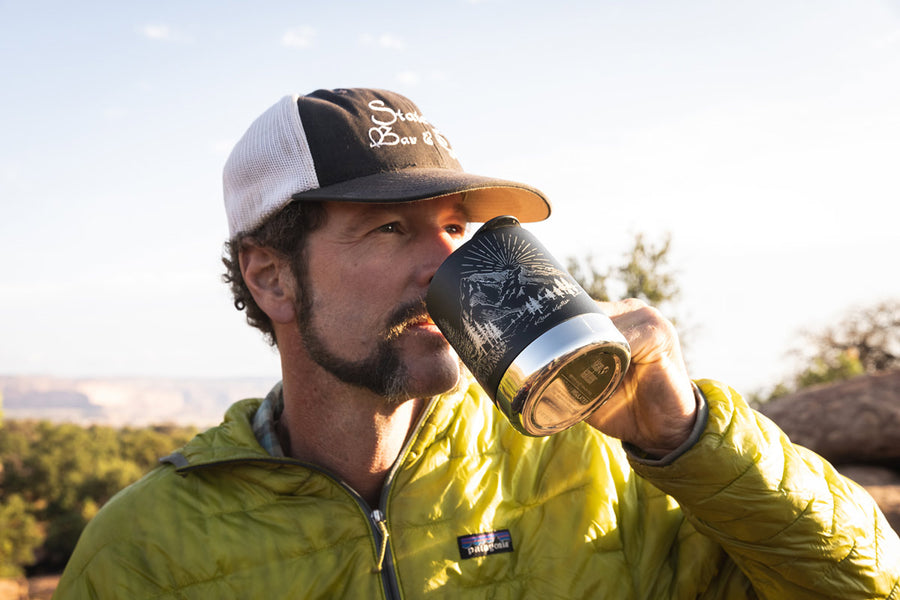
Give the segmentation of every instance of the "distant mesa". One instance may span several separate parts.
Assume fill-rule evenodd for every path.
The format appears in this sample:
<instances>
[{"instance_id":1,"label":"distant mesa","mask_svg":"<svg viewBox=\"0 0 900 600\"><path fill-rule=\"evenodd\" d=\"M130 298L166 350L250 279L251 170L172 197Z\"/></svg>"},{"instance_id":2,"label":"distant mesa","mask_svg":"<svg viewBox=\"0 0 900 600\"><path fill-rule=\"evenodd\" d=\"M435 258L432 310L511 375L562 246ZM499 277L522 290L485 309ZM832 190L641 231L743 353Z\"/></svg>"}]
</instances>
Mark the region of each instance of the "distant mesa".
<instances>
[{"instance_id":1,"label":"distant mesa","mask_svg":"<svg viewBox=\"0 0 900 600\"><path fill-rule=\"evenodd\" d=\"M137 427L156 424L191 425L205 427L219 423L228 407L235 401L250 397L263 397L278 379L274 378L187 379L143 378L63 378L32 376L0 377L0 393L3 400L2 415L4 419L27 419L68 422L84 425L96 424Z\"/></svg>"}]
</instances>

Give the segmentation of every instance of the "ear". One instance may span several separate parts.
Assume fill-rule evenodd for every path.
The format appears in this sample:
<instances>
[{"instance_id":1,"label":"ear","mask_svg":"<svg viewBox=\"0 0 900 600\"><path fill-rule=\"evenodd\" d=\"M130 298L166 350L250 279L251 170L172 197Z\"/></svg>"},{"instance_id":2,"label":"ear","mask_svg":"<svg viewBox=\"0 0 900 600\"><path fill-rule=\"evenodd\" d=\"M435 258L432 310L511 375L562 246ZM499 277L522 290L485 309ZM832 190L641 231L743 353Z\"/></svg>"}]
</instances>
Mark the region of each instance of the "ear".
<instances>
[{"instance_id":1,"label":"ear","mask_svg":"<svg viewBox=\"0 0 900 600\"><path fill-rule=\"evenodd\" d=\"M290 267L287 261L270 248L257 245L252 242L245 242L239 253L240 268L245 282L257 304L269 317L275 323L288 323L295 321L295 287Z\"/></svg>"}]
</instances>

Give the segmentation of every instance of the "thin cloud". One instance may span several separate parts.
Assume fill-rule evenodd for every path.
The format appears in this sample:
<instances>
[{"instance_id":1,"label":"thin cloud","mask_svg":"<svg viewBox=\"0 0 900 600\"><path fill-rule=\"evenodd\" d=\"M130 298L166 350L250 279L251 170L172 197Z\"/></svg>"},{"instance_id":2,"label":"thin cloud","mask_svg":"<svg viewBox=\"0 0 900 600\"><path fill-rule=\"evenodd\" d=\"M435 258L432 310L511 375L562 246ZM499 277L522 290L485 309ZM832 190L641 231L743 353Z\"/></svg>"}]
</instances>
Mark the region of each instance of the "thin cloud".
<instances>
[{"instance_id":1,"label":"thin cloud","mask_svg":"<svg viewBox=\"0 0 900 600\"><path fill-rule=\"evenodd\" d=\"M171 35L171 30L167 25L155 24L148 24L141 27L141 32L146 38L154 40L163 40L170 39Z\"/></svg>"},{"instance_id":2,"label":"thin cloud","mask_svg":"<svg viewBox=\"0 0 900 600\"><path fill-rule=\"evenodd\" d=\"M297 48L307 48L313 45L316 36L316 32L312 27L306 26L294 28L287 31L283 34L281 42L283 46Z\"/></svg>"},{"instance_id":3,"label":"thin cloud","mask_svg":"<svg viewBox=\"0 0 900 600\"><path fill-rule=\"evenodd\" d=\"M158 24L147 24L140 27L139 32L142 36L149 40L167 42L191 42L190 37L174 30L169 26L165 24Z\"/></svg>"},{"instance_id":4,"label":"thin cloud","mask_svg":"<svg viewBox=\"0 0 900 600\"><path fill-rule=\"evenodd\" d=\"M360 42L364 45L369 46L376 46L382 48L396 50L404 50L408 45L401 39L391 34L382 34L378 36L374 36L370 34L365 34L360 38Z\"/></svg>"}]
</instances>

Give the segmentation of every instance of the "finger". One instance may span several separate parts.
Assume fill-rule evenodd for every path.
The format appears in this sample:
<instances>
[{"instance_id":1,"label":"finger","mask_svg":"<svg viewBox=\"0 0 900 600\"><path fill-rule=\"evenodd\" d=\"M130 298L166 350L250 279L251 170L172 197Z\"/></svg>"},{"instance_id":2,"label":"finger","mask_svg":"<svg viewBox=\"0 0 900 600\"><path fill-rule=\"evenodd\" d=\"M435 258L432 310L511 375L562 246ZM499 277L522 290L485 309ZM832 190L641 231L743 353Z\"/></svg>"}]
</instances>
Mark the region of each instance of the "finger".
<instances>
[{"instance_id":1,"label":"finger","mask_svg":"<svg viewBox=\"0 0 900 600\"><path fill-rule=\"evenodd\" d=\"M604 301L598 302L599 307L605 314L611 318L635 311L648 306L646 302L636 298L630 298L618 301Z\"/></svg>"},{"instance_id":2,"label":"finger","mask_svg":"<svg viewBox=\"0 0 900 600\"><path fill-rule=\"evenodd\" d=\"M677 334L671 322L667 319L656 309L641 301L637 300L624 302L631 308L616 315L610 317L616 327L624 336L630 345L633 361L651 360L672 353L680 357L680 348L677 341Z\"/></svg>"}]
</instances>

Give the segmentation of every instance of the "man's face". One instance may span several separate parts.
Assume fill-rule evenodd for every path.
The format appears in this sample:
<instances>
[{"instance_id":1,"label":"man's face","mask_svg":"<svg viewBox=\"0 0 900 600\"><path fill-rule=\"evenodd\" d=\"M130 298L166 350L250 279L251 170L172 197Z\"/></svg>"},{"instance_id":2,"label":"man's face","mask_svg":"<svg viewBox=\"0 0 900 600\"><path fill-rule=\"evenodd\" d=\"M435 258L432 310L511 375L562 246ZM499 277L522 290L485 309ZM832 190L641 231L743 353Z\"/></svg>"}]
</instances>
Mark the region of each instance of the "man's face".
<instances>
[{"instance_id":1,"label":"man's face","mask_svg":"<svg viewBox=\"0 0 900 600\"><path fill-rule=\"evenodd\" d=\"M425 292L435 270L463 240L467 220L458 195L431 200L394 204L326 203L327 218L324 226L314 231L307 240L305 272L298 273L297 321L302 343L309 357L322 368L342 381L370 390L394 402L439 394L452 388L459 378L459 362L443 336L428 317L424 303Z\"/></svg>"}]
</instances>

